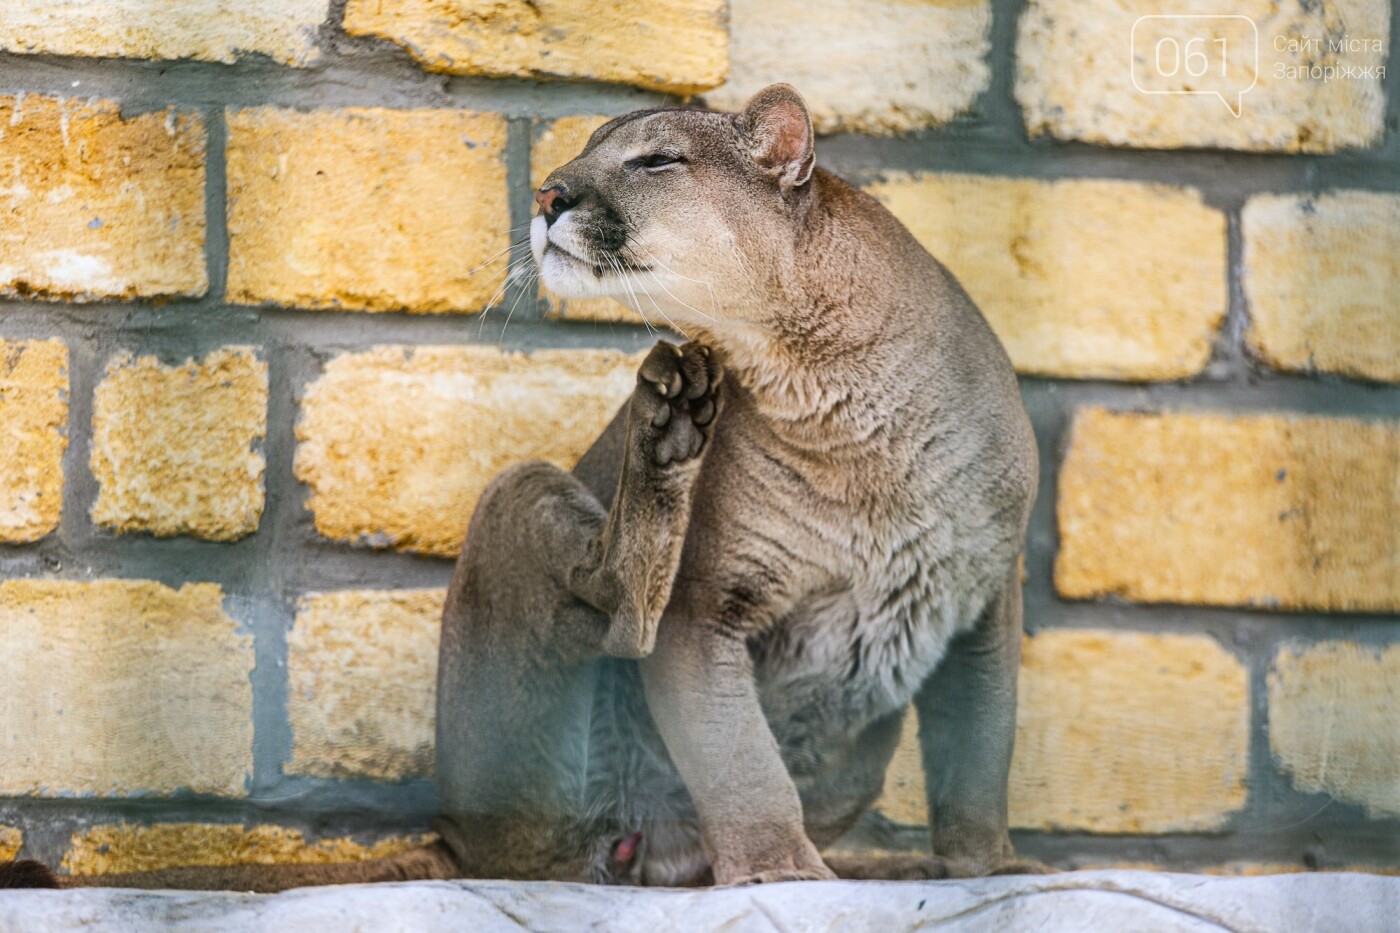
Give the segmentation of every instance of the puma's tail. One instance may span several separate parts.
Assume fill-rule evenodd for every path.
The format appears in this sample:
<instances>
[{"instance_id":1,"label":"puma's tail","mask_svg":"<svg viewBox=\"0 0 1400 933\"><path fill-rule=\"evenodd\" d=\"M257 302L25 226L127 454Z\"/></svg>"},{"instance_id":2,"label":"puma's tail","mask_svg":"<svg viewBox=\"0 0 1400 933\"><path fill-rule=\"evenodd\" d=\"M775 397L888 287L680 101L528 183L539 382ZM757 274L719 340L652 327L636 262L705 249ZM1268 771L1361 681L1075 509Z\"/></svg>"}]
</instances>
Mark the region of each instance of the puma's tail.
<instances>
[{"instance_id":1,"label":"puma's tail","mask_svg":"<svg viewBox=\"0 0 1400 933\"><path fill-rule=\"evenodd\" d=\"M0 862L0 889L46 888L50 889L60 887L60 883L54 874L42 863L32 860Z\"/></svg>"},{"instance_id":2,"label":"puma's tail","mask_svg":"<svg viewBox=\"0 0 1400 933\"><path fill-rule=\"evenodd\" d=\"M0 863L0 887L99 887L192 890L219 890L273 893L297 887L416 880L445 880L460 877L455 862L446 846L440 842L388 858L342 863L292 865L265 865L199 866L130 873L56 877L39 862Z\"/></svg>"}]
</instances>

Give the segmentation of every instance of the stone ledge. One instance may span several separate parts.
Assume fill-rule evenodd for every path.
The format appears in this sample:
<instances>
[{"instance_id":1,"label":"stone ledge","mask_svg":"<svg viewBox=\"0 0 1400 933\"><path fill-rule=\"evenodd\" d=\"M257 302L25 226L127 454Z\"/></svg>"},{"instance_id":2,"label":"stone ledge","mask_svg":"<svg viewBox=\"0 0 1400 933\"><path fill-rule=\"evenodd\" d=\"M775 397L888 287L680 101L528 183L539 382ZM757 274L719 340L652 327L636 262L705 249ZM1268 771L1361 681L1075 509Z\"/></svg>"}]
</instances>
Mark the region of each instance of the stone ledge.
<instances>
[{"instance_id":1,"label":"stone ledge","mask_svg":"<svg viewBox=\"0 0 1400 933\"><path fill-rule=\"evenodd\" d=\"M422 931L571 930L591 928L646 931L682 929L771 930L775 928L893 931L935 928L954 931L1028 930L1044 931L1149 929L1159 931L1251 930L1353 931L1386 929L1400 910L1400 878L1344 873L1227 878L1134 871L1094 871L939 882L816 882L688 891L493 881L429 882L304 889L272 896L226 893L140 892L105 889L0 892L0 930L50 931L169 930L194 928L231 933L310 929L364 930L389 928Z\"/></svg>"}]
</instances>

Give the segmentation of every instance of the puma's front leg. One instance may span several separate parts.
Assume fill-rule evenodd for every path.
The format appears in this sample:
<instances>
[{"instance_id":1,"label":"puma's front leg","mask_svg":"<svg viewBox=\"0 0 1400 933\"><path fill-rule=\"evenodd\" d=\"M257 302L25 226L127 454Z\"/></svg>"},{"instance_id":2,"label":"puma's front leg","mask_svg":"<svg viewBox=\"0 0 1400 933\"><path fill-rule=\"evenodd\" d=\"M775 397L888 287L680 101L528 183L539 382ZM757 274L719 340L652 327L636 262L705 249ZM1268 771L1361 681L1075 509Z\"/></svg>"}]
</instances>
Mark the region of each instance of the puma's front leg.
<instances>
[{"instance_id":1,"label":"puma's front leg","mask_svg":"<svg viewBox=\"0 0 1400 933\"><path fill-rule=\"evenodd\" d=\"M648 706L670 754L697 808L704 847L718 885L835 878L804 831L802 804L759 703L750 659L743 637L696 618L676 618L669 612L658 633L655 651L640 664ZM676 602L693 605L683 592Z\"/></svg>"},{"instance_id":2,"label":"puma's front leg","mask_svg":"<svg viewBox=\"0 0 1400 933\"><path fill-rule=\"evenodd\" d=\"M689 521L693 488L711 426L717 414L722 368L707 347L693 342L681 347L662 341L653 348L639 370L637 387L629 404L624 461L606 524L586 560L571 569L569 590L612 618L602 646L607 655L639 659L651 652L660 618L669 600Z\"/></svg>"}]
</instances>

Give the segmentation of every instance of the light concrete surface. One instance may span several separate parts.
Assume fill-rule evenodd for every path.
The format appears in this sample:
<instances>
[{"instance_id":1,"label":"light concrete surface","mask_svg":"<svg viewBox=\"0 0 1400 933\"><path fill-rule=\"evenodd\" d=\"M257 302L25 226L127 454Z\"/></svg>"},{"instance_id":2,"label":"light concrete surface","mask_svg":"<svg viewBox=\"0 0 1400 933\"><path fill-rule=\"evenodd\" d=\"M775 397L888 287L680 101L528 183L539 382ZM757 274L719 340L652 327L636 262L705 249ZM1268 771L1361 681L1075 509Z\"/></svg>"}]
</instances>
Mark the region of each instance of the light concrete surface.
<instances>
[{"instance_id":1,"label":"light concrete surface","mask_svg":"<svg viewBox=\"0 0 1400 933\"><path fill-rule=\"evenodd\" d=\"M227 893L143 892L107 889L0 892L0 930L32 933L187 930L260 933L277 930L414 931L580 930L641 931L697 930L870 931L889 933L908 930L975 931L1295 931L1361 933L1394 929L1400 910L1400 878L1350 873L1327 873L1231 878L1129 871L1097 871L942 882L813 882L688 891L493 881L433 882L315 888L268 896Z\"/></svg>"}]
</instances>

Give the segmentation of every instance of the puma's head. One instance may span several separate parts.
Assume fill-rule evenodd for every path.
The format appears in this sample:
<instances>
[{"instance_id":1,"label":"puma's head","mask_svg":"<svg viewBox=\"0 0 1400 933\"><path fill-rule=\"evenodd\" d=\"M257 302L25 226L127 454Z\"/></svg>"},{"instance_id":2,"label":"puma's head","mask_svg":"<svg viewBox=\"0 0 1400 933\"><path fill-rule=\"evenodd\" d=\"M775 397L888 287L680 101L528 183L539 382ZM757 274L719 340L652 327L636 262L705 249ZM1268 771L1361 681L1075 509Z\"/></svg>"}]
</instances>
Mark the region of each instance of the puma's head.
<instances>
[{"instance_id":1,"label":"puma's head","mask_svg":"<svg viewBox=\"0 0 1400 933\"><path fill-rule=\"evenodd\" d=\"M565 297L609 296L619 299L654 323L714 327L717 322L764 323L763 296L775 294L792 264L792 250L811 194L814 159L812 123L804 101L792 87L778 84L757 93L739 115L682 109L647 110L618 117L595 131L581 155L551 173L535 197L540 209L531 226L532 249L545 285Z\"/></svg>"}]
</instances>

